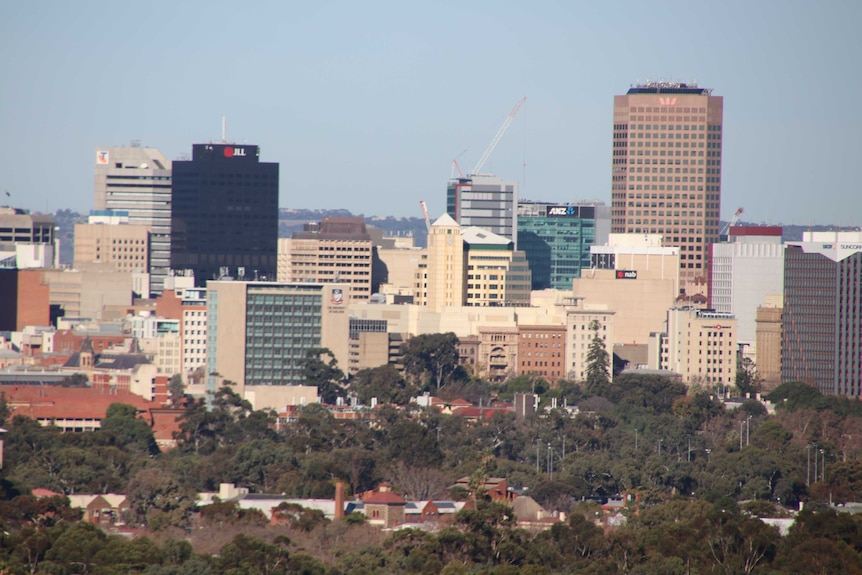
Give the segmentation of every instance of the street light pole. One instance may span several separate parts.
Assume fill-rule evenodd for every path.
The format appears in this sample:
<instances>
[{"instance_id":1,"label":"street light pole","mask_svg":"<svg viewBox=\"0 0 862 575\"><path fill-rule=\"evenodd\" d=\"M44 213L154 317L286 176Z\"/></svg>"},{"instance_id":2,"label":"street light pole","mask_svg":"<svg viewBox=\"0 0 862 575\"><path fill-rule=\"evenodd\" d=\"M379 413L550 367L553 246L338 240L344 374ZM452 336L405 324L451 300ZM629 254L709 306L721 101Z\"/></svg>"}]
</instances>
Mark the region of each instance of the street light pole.
<instances>
[{"instance_id":1,"label":"street light pole","mask_svg":"<svg viewBox=\"0 0 862 575\"><path fill-rule=\"evenodd\" d=\"M824 449L820 449L821 457L822 457L821 474L821 481L825 482L825 451Z\"/></svg>"},{"instance_id":2,"label":"street light pole","mask_svg":"<svg viewBox=\"0 0 862 575\"><path fill-rule=\"evenodd\" d=\"M708 463L712 462L711 461L711 451L713 451L709 448L706 448L705 450L707 454L708 458Z\"/></svg>"},{"instance_id":3,"label":"street light pole","mask_svg":"<svg viewBox=\"0 0 862 575\"><path fill-rule=\"evenodd\" d=\"M661 447L663 442L663 438L658 440L658 454L660 457L661 453Z\"/></svg>"},{"instance_id":4,"label":"street light pole","mask_svg":"<svg viewBox=\"0 0 862 575\"><path fill-rule=\"evenodd\" d=\"M811 444L807 444L807 480L806 485L810 487L810 456Z\"/></svg>"},{"instance_id":5,"label":"street light pole","mask_svg":"<svg viewBox=\"0 0 862 575\"><path fill-rule=\"evenodd\" d=\"M750 437L750 421L752 417L753 416L749 415L746 420L746 446L750 445L749 441Z\"/></svg>"},{"instance_id":6,"label":"street light pole","mask_svg":"<svg viewBox=\"0 0 862 575\"><path fill-rule=\"evenodd\" d=\"M817 448L817 444L814 444L815 452L815 456L814 460L815 464L814 477L815 482L817 482L818 474L818 465Z\"/></svg>"},{"instance_id":7,"label":"street light pole","mask_svg":"<svg viewBox=\"0 0 862 575\"><path fill-rule=\"evenodd\" d=\"M689 463L691 460L691 436L687 436L688 441L687 460Z\"/></svg>"}]
</instances>

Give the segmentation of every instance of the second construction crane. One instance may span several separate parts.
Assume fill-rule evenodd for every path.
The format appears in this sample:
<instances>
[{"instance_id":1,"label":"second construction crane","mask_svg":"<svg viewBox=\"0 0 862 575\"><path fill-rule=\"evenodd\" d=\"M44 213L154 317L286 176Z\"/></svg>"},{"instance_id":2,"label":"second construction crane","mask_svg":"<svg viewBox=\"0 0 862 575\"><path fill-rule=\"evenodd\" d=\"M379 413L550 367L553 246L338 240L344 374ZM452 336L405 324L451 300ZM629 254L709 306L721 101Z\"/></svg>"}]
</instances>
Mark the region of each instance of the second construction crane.
<instances>
[{"instance_id":1,"label":"second construction crane","mask_svg":"<svg viewBox=\"0 0 862 575\"><path fill-rule=\"evenodd\" d=\"M526 101L526 97L523 98L517 102L509 113L494 137L476 164L468 175L473 175L481 173L481 170L504 135L520 109Z\"/></svg>"}]
</instances>

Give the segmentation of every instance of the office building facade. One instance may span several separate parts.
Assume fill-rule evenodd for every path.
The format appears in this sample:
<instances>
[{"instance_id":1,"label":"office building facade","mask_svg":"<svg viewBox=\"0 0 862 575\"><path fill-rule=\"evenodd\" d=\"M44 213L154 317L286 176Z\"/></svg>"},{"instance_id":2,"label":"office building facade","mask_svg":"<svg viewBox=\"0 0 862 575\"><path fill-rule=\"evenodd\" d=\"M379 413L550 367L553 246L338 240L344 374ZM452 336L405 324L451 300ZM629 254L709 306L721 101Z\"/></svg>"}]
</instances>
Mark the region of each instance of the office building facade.
<instances>
[{"instance_id":1,"label":"office building facade","mask_svg":"<svg viewBox=\"0 0 862 575\"><path fill-rule=\"evenodd\" d=\"M56 267L58 252L57 240L55 236L55 224L53 219L50 215L31 214L26 210L3 206L0 209L0 269L19 269L49 267Z\"/></svg>"},{"instance_id":2,"label":"office building facade","mask_svg":"<svg viewBox=\"0 0 862 575\"><path fill-rule=\"evenodd\" d=\"M475 226L517 242L517 221L518 187L517 182L508 180L487 174L477 174L450 180L447 189L447 199L446 208L448 215L463 227Z\"/></svg>"},{"instance_id":3,"label":"office building facade","mask_svg":"<svg viewBox=\"0 0 862 575\"><path fill-rule=\"evenodd\" d=\"M149 251L150 226L128 223L128 216L125 223L88 223L75 225L74 264L77 268L84 264L104 264L118 271L127 272L143 271L148 272L151 259ZM91 216L90 222L94 221Z\"/></svg>"},{"instance_id":4,"label":"office building facade","mask_svg":"<svg viewBox=\"0 0 862 575\"><path fill-rule=\"evenodd\" d=\"M171 221L171 268L178 271L192 269L197 285L202 286L209 280L227 276L240 279L275 280L277 276L277 259L279 164L259 162L259 146L224 144L194 144L190 161L173 162L173 191Z\"/></svg>"},{"instance_id":5,"label":"office building facade","mask_svg":"<svg viewBox=\"0 0 862 575\"><path fill-rule=\"evenodd\" d=\"M778 226L736 226L729 229L729 241L712 244L710 248L709 289L709 307L717 311L733 314L737 321L738 331L737 338L739 343L744 346L744 354L756 360L756 317L758 307L765 305L768 294L780 294L783 290L783 268L784 262L782 238L782 228Z\"/></svg>"},{"instance_id":6,"label":"office building facade","mask_svg":"<svg viewBox=\"0 0 862 575\"><path fill-rule=\"evenodd\" d=\"M243 394L246 386L269 385L303 385L302 365L309 350L324 347L331 350L342 369L347 371L349 322L347 307L349 284L325 284L227 281L210 281L207 285L207 390L214 393L222 382L229 380L236 384L238 393Z\"/></svg>"},{"instance_id":7,"label":"office building facade","mask_svg":"<svg viewBox=\"0 0 862 575\"><path fill-rule=\"evenodd\" d=\"M650 345L648 368L666 370L680 374L685 382L694 386L701 386L711 389L726 389L735 385L737 358L736 320L731 314L690 307L678 307L667 310L667 331L653 333L653 340Z\"/></svg>"},{"instance_id":8,"label":"office building facade","mask_svg":"<svg viewBox=\"0 0 862 575\"><path fill-rule=\"evenodd\" d=\"M709 245L718 241L721 200L723 97L712 95L712 90L692 84L660 82L633 85L627 94L614 97L612 181L612 232L662 234L665 246L677 246L680 250L680 269L683 290L705 280L708 268Z\"/></svg>"},{"instance_id":9,"label":"office building facade","mask_svg":"<svg viewBox=\"0 0 862 575\"><path fill-rule=\"evenodd\" d=\"M573 279L580 277L581 269L590 268L590 245L606 243L608 237L610 208L601 203L585 204L557 204L542 202L522 201L517 204L517 235L518 247L525 252L532 275L532 289L536 290L552 288L563 290L571 289Z\"/></svg>"},{"instance_id":10,"label":"office building facade","mask_svg":"<svg viewBox=\"0 0 862 575\"><path fill-rule=\"evenodd\" d=\"M374 258L374 246L363 217L326 217L319 223L306 225L304 230L293 233L291 238L279 238L278 243L278 282L303 282L322 283L343 282L351 284L351 296L354 301L368 301L372 293L372 265Z\"/></svg>"},{"instance_id":11,"label":"office building facade","mask_svg":"<svg viewBox=\"0 0 862 575\"><path fill-rule=\"evenodd\" d=\"M151 293L160 293L170 268L172 182L171 164L158 149L137 146L100 148L95 151L94 209L99 212L126 212L129 224L146 226L150 234L148 247L150 286Z\"/></svg>"},{"instance_id":12,"label":"office building facade","mask_svg":"<svg viewBox=\"0 0 862 575\"><path fill-rule=\"evenodd\" d=\"M784 254L784 299L781 362L781 381L801 381L818 388L822 393L855 397L862 395L862 348L859 341L862 330L862 290L858 289L862 282L862 232L804 233L802 242L787 244Z\"/></svg>"}]
</instances>

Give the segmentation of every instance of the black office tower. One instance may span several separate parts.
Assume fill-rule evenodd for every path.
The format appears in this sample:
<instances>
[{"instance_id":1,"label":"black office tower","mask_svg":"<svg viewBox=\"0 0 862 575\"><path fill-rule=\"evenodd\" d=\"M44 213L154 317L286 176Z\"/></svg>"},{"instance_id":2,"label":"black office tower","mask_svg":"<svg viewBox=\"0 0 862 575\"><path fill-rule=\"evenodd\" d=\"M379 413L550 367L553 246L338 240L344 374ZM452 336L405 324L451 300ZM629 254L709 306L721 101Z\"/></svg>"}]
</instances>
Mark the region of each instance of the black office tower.
<instances>
[{"instance_id":1,"label":"black office tower","mask_svg":"<svg viewBox=\"0 0 862 575\"><path fill-rule=\"evenodd\" d=\"M171 268L176 271L193 269L196 285L204 286L207 280L228 276L240 279L276 280L277 265L279 164L259 162L259 146L224 144L194 144L191 161L173 161Z\"/></svg>"}]
</instances>

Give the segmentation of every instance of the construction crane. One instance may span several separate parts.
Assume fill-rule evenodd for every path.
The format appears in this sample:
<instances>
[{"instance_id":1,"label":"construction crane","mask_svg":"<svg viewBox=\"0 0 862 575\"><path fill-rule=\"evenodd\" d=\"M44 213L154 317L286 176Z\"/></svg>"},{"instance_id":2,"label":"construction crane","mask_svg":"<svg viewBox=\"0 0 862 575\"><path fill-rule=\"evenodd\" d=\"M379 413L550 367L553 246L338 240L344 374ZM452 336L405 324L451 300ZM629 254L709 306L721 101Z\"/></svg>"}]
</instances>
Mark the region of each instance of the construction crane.
<instances>
[{"instance_id":1,"label":"construction crane","mask_svg":"<svg viewBox=\"0 0 862 575\"><path fill-rule=\"evenodd\" d=\"M481 157L470 173L470 175L478 174L488 159L514 119L520 109L526 100L526 96L516 103L508 115L488 147L486 149Z\"/></svg>"},{"instance_id":2,"label":"construction crane","mask_svg":"<svg viewBox=\"0 0 862 575\"><path fill-rule=\"evenodd\" d=\"M721 238L727 238L730 228L734 226L738 222L740 217L743 212L743 208L741 207L736 210L730 222L724 227L719 236Z\"/></svg>"},{"instance_id":3,"label":"construction crane","mask_svg":"<svg viewBox=\"0 0 862 575\"><path fill-rule=\"evenodd\" d=\"M430 218L426 204L424 200L420 200L420 204L423 214L426 227L428 232L431 233L431 223Z\"/></svg>"}]
</instances>

